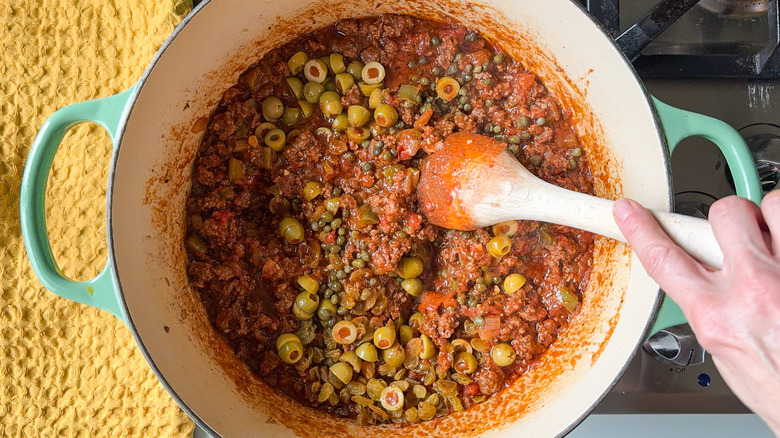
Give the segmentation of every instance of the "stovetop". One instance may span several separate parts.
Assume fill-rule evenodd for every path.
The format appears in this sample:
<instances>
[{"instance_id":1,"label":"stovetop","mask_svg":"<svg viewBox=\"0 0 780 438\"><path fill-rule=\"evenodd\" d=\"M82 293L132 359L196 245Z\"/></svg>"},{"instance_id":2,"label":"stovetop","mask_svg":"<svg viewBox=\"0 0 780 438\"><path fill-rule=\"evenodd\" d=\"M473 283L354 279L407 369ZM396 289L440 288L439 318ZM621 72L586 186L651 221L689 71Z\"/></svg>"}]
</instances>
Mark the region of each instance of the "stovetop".
<instances>
[{"instance_id":1,"label":"stovetop","mask_svg":"<svg viewBox=\"0 0 780 438\"><path fill-rule=\"evenodd\" d=\"M766 191L775 189L780 178L780 85L780 56L774 56L780 39L778 1L703 0L699 1L675 0L672 8L691 8L652 41L635 59L634 64L649 92L666 103L720 119L737 129L747 141L757 161L763 187ZM621 379L594 412L604 414L683 413L745 413L750 412L733 394L720 376L709 355L697 342L689 326L684 324L652 335L638 352ZM685 139L676 149L671 159L676 212L706 218L709 207L715 200L735 193L724 157L713 144L700 137ZM632 42L618 36L639 20L640 34L655 30L667 24L657 8L653 24L642 23L642 16L657 4L657 0L589 0L583 2L618 40L621 47L630 51ZM666 9L664 13L680 13Z\"/></svg>"}]
</instances>

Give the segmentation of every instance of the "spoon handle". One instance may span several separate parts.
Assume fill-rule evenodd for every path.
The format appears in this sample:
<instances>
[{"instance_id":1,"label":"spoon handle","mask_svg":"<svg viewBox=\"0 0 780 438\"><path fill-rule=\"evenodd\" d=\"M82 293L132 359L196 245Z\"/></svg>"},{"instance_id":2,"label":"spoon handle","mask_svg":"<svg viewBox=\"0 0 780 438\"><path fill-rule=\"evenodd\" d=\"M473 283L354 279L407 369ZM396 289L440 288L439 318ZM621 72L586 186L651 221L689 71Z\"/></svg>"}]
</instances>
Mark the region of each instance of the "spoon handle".
<instances>
[{"instance_id":1,"label":"spoon handle","mask_svg":"<svg viewBox=\"0 0 780 438\"><path fill-rule=\"evenodd\" d=\"M614 220L612 212L614 201L604 199L555 187L554 192L537 201L549 202L545 208L537 209L536 219L578 228L625 242L625 239ZM715 268L721 268L723 261L723 254L715 238L709 221L680 214L651 210L654 217L670 237L675 242L694 258Z\"/></svg>"}]
</instances>

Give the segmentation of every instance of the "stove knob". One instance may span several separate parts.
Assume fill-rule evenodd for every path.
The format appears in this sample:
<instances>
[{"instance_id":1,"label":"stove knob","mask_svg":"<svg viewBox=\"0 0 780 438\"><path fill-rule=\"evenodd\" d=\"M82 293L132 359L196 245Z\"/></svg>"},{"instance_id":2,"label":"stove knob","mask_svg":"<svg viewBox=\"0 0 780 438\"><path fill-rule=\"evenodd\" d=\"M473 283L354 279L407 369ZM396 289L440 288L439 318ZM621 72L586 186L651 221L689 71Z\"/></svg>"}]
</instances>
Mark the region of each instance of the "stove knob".
<instances>
[{"instance_id":1,"label":"stove knob","mask_svg":"<svg viewBox=\"0 0 780 438\"><path fill-rule=\"evenodd\" d=\"M691 366L703 364L705 356L705 349L699 345L693 333L688 324L683 324L658 331L645 341L643 347L652 357L662 362L683 366Z\"/></svg>"}]
</instances>

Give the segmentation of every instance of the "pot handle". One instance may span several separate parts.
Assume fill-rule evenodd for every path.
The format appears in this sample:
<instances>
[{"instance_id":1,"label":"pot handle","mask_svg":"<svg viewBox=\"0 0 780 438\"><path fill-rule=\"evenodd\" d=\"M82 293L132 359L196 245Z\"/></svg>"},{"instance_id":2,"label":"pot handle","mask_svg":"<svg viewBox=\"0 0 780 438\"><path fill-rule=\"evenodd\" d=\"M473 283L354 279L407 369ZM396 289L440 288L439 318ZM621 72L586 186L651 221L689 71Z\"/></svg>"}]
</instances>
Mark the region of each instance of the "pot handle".
<instances>
[{"instance_id":1,"label":"pot handle","mask_svg":"<svg viewBox=\"0 0 780 438\"><path fill-rule=\"evenodd\" d=\"M35 139L27 159L21 184L20 203L20 215L23 238L27 253L34 272L44 286L52 292L64 298L106 310L126 323L126 318L119 302L118 289L114 281L110 257L102 271L92 279L85 281L73 281L65 277L57 265L53 255L46 227L44 206L47 180L54 156L65 134L72 128L78 124L91 121L99 124L106 130L114 142L126 106L134 90L135 86L123 92L109 97L77 103L59 109L44 122Z\"/></svg>"},{"instance_id":2,"label":"pot handle","mask_svg":"<svg viewBox=\"0 0 780 438\"><path fill-rule=\"evenodd\" d=\"M669 105L653 97L653 101L665 133L666 140L671 154L681 141L692 136L701 136L713 142L719 149L725 158L734 181L737 194L758 204L763 196L756 167L754 160L742 136L732 127L726 123L714 118L700 114L683 110ZM688 322L677 304L665 295L657 317L649 333Z\"/></svg>"}]
</instances>

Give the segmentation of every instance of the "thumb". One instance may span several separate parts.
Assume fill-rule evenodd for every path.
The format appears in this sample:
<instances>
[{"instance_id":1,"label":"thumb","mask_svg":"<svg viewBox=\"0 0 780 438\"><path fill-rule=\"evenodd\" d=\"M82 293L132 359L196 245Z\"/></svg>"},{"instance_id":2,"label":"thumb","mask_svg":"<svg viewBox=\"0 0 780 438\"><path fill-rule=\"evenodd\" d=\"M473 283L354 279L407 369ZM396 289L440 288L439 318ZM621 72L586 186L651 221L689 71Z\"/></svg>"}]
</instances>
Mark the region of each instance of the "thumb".
<instances>
[{"instance_id":1,"label":"thumb","mask_svg":"<svg viewBox=\"0 0 780 438\"><path fill-rule=\"evenodd\" d=\"M631 246L648 274L654 279L668 295L684 309L692 305L699 297L697 291L706 290L700 285L707 280L709 271L675 243L668 236L658 224L650 212L633 200L621 199L616 202L613 208L613 215L618 226L628 242Z\"/></svg>"}]
</instances>

